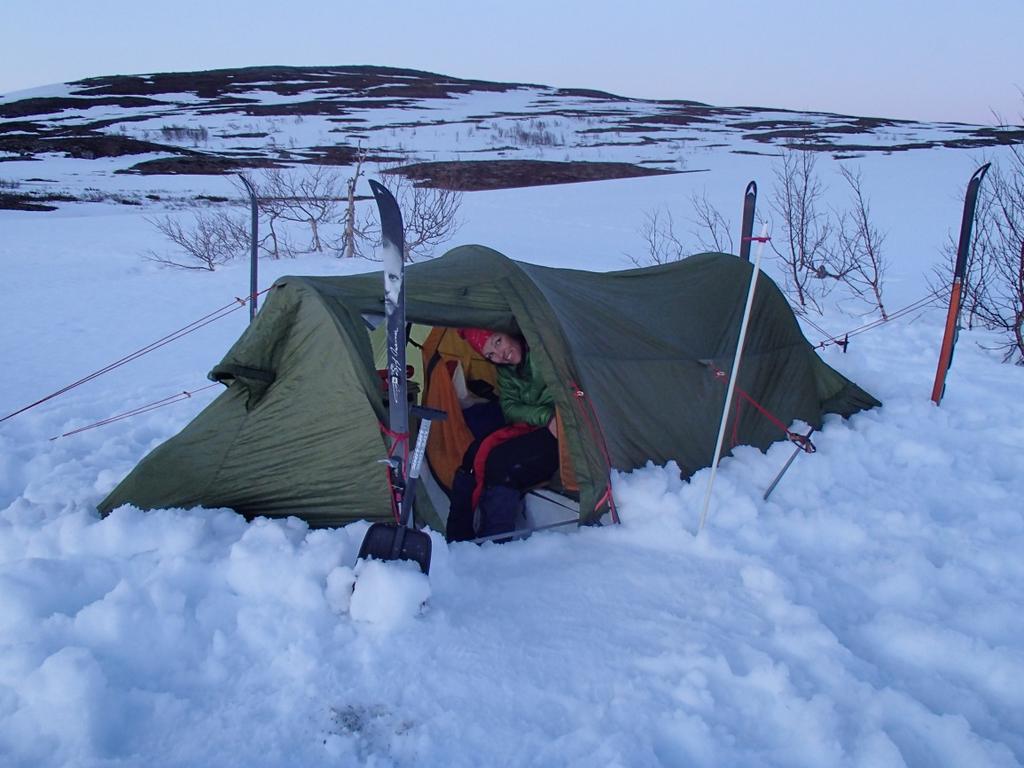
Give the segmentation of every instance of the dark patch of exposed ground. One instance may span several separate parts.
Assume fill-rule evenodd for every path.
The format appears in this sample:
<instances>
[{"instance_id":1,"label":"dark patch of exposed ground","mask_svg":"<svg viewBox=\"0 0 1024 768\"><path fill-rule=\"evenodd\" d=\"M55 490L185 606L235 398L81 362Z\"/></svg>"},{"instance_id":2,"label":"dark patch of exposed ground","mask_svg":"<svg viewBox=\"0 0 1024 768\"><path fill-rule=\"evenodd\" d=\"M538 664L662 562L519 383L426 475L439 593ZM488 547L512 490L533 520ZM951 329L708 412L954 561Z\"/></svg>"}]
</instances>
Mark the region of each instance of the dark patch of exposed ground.
<instances>
[{"instance_id":1,"label":"dark patch of exposed ground","mask_svg":"<svg viewBox=\"0 0 1024 768\"><path fill-rule=\"evenodd\" d=\"M264 168L277 167L274 162L265 158L252 158L228 157L198 153L191 153L183 156L164 158L158 158L137 163L130 168L114 171L118 174L161 175L220 175L237 172L247 168Z\"/></svg>"},{"instance_id":2,"label":"dark patch of exposed ground","mask_svg":"<svg viewBox=\"0 0 1024 768\"><path fill-rule=\"evenodd\" d=\"M431 162L400 167L391 172L403 174L418 186L465 191L477 191L524 187L671 174L677 171L647 168L628 163L598 162L564 162L529 160L485 160L479 161Z\"/></svg>"},{"instance_id":3,"label":"dark patch of exposed ground","mask_svg":"<svg viewBox=\"0 0 1024 768\"><path fill-rule=\"evenodd\" d=\"M166 153L170 149L165 145L143 141L125 136L88 132L75 135L40 137L22 133L14 134L0 135L0 151L14 153L20 156L12 159L23 159L40 154L60 153L70 157L89 159L151 153ZM174 152L183 152L181 148L174 148Z\"/></svg>"},{"instance_id":4,"label":"dark patch of exposed ground","mask_svg":"<svg viewBox=\"0 0 1024 768\"><path fill-rule=\"evenodd\" d=\"M475 91L503 92L526 85L462 79L408 69L368 66L302 67L266 66L232 69L91 78L73 83L84 96L158 96L162 94L193 93L204 100L233 96L251 91L254 85L283 96L291 96L315 90L324 96L343 95L349 98L384 97L398 99L449 98L453 95Z\"/></svg>"},{"instance_id":5,"label":"dark patch of exposed ground","mask_svg":"<svg viewBox=\"0 0 1024 768\"><path fill-rule=\"evenodd\" d=\"M77 199L68 195L50 194L35 195L0 192L0 209L26 211L38 211L43 212L57 210L57 206L48 204L54 202L73 202Z\"/></svg>"},{"instance_id":6,"label":"dark patch of exposed ground","mask_svg":"<svg viewBox=\"0 0 1024 768\"><path fill-rule=\"evenodd\" d=\"M67 110L85 110L100 106L112 106L126 109L159 106L162 102L140 97L124 96L96 98L70 96L51 98L31 98L0 105L0 118L17 118L61 113Z\"/></svg>"}]
</instances>

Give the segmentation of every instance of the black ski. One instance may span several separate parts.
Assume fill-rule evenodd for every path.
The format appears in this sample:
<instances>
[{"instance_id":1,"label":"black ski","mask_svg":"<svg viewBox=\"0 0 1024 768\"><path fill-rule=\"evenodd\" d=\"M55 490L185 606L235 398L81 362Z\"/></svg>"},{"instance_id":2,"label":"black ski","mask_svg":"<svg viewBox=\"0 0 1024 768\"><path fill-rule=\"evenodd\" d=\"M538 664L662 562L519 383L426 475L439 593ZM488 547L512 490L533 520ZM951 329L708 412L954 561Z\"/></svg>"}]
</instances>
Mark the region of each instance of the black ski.
<instances>
[{"instance_id":1,"label":"black ski","mask_svg":"<svg viewBox=\"0 0 1024 768\"><path fill-rule=\"evenodd\" d=\"M991 165L986 163L973 174L968 184L964 204L960 234L945 328L931 399L939 406L944 393L947 372L951 366L954 349L959 329L959 317L963 296L966 266L970 249L972 232L978 195L981 182Z\"/></svg>"},{"instance_id":2,"label":"black ski","mask_svg":"<svg viewBox=\"0 0 1024 768\"><path fill-rule=\"evenodd\" d=\"M741 228L740 251L740 258L747 261L750 261L750 251L751 245L757 194L757 184L752 180L747 186L745 191L742 223Z\"/></svg>"}]
</instances>

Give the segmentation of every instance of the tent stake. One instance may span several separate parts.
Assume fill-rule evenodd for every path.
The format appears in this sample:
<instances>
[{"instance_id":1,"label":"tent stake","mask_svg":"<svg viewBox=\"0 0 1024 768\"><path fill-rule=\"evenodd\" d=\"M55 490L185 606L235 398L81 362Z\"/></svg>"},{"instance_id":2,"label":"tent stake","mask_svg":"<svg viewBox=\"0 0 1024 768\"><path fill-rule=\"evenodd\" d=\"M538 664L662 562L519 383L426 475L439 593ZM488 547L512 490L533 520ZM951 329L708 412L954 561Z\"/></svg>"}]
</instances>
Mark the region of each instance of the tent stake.
<instances>
[{"instance_id":1,"label":"tent stake","mask_svg":"<svg viewBox=\"0 0 1024 768\"><path fill-rule=\"evenodd\" d=\"M799 453L808 451L803 444L798 444L793 453L775 477L763 495L763 500L767 500L770 495L794 461ZM808 432L805 438L809 439L814 430L813 426Z\"/></svg>"},{"instance_id":2,"label":"tent stake","mask_svg":"<svg viewBox=\"0 0 1024 768\"><path fill-rule=\"evenodd\" d=\"M711 465L711 473L706 491L699 523L698 534L703 530L706 521L715 477L723 445L728 418L735 388L755 292L758 274L765 243L770 239L767 235L767 225L764 225L760 238L755 238L759 244L754 262L743 316L724 406L713 461Z\"/></svg>"}]
</instances>

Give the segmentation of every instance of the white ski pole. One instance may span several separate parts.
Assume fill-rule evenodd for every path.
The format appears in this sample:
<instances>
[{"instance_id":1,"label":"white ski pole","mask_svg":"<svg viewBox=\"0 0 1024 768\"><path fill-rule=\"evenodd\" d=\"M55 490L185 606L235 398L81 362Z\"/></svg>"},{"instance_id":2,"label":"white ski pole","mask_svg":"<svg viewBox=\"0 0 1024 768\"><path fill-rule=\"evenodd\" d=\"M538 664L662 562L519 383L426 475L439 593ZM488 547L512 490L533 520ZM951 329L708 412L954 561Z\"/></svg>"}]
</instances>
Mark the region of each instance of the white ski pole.
<instances>
[{"instance_id":1,"label":"white ski pole","mask_svg":"<svg viewBox=\"0 0 1024 768\"><path fill-rule=\"evenodd\" d=\"M704 529L709 507L712 490L723 445L725 432L742 356L743 349L753 303L760 264L765 244L769 239L767 235L767 225L764 225L760 238L755 238L759 244L754 262L734 360L727 389L727 395L723 409L714 457L711 467L711 473L705 495L699 523L698 534Z\"/></svg>"}]
</instances>

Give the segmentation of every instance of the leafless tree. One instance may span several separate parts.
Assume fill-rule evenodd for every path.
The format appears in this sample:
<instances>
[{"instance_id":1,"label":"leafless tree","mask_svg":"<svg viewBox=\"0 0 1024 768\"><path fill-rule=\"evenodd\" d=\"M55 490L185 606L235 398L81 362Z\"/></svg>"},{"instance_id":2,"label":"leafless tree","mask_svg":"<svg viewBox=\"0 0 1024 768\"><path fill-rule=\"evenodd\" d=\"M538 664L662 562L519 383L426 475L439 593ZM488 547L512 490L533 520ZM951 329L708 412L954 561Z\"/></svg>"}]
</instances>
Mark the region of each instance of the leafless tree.
<instances>
[{"instance_id":1,"label":"leafless tree","mask_svg":"<svg viewBox=\"0 0 1024 768\"><path fill-rule=\"evenodd\" d=\"M969 329L978 326L1002 332L1003 341L995 347L1004 354L1004 359L1024 366L1024 227L1024 148L1016 145L1009 148L1010 156L1003 166L994 162L980 187L962 291L961 318ZM944 249L945 262L933 270L928 285L944 298L949 295L957 253L958 241L951 234Z\"/></svg>"},{"instance_id":2,"label":"leafless tree","mask_svg":"<svg viewBox=\"0 0 1024 768\"><path fill-rule=\"evenodd\" d=\"M212 271L238 256L245 254L249 248L250 234L243 218L234 216L224 211L201 211L194 213L193 226L185 227L177 218L169 217L146 219L180 251L177 255L170 256L151 251L144 258L162 265L183 269Z\"/></svg>"},{"instance_id":3,"label":"leafless tree","mask_svg":"<svg viewBox=\"0 0 1024 768\"><path fill-rule=\"evenodd\" d=\"M819 267L819 273L825 272L826 276L842 281L851 291L856 298L867 303L879 312L883 320L889 320L883 300L883 285L887 265L883 253L883 247L886 235L876 228L872 219L870 205L863 192L860 171L841 166L840 173L849 187L851 208L847 210L837 211L835 219L836 242L834 248L826 249L824 261Z\"/></svg>"},{"instance_id":4,"label":"leafless tree","mask_svg":"<svg viewBox=\"0 0 1024 768\"><path fill-rule=\"evenodd\" d=\"M457 218L457 213L461 205L462 193L446 189L428 189L412 186L405 197L411 204L407 208L410 224L407 230L406 252L409 258L432 256L435 247L449 240L462 225Z\"/></svg>"},{"instance_id":5,"label":"leafless tree","mask_svg":"<svg viewBox=\"0 0 1024 768\"><path fill-rule=\"evenodd\" d=\"M826 289L821 281L829 275L826 265L831 228L828 213L822 209L823 187L815 169L816 159L813 152L806 150L786 150L773 171L775 183L769 205L781 222L781 232L772 239L771 246L783 266L784 289L796 304L795 308L797 312L821 311L819 301Z\"/></svg>"},{"instance_id":6,"label":"leafless tree","mask_svg":"<svg viewBox=\"0 0 1024 768\"><path fill-rule=\"evenodd\" d=\"M344 258L363 257L363 247L365 243L376 239L375 223L371 214L365 210L361 216L356 206L356 191L359 178L364 175L362 166L365 161L365 153L361 147L357 153L354 171L346 183L346 194L345 205L341 220L342 228L342 234L338 247L339 255Z\"/></svg>"},{"instance_id":7,"label":"leafless tree","mask_svg":"<svg viewBox=\"0 0 1024 768\"><path fill-rule=\"evenodd\" d=\"M653 264L664 264L681 259L685 254L685 247L675 233L674 222L671 212L666 208L647 211L644 215L645 219L639 230L640 235L647 247L647 253L640 258L629 255L630 260L638 266L647 266Z\"/></svg>"},{"instance_id":8,"label":"leafless tree","mask_svg":"<svg viewBox=\"0 0 1024 768\"><path fill-rule=\"evenodd\" d=\"M699 195L695 193L690 197L695 216L693 222L697 228L693 233L699 243L702 250L724 253L733 253L734 242L732 237L730 224L721 213L708 199L706 193Z\"/></svg>"},{"instance_id":9,"label":"leafless tree","mask_svg":"<svg viewBox=\"0 0 1024 768\"><path fill-rule=\"evenodd\" d=\"M1004 359L1024 366L1024 145L1009 146L1009 157L1001 164L994 163L980 189L976 228L978 245L968 278L973 284L974 316L987 327L1001 332L1004 341L997 346L1004 354Z\"/></svg>"},{"instance_id":10,"label":"leafless tree","mask_svg":"<svg viewBox=\"0 0 1024 768\"><path fill-rule=\"evenodd\" d=\"M360 155L353 176L343 184L341 172L320 166L286 170L272 169L244 177L256 195L261 225L260 251L274 258L290 257L303 253L324 251L327 237L323 227L339 222L338 209L344 200L348 204L341 218L343 255L360 255L362 243L375 237L369 215L356 219L355 184L361 173L362 155ZM232 258L235 252L248 253L250 238L249 224L243 217L236 218L221 212L195 213L194 225L190 228L171 218L152 221L158 230L186 253L183 259L150 254L147 258L174 266L193 269L212 269ZM309 226L312 239L307 247L295 247L291 239L294 234L288 223ZM249 188L236 176L230 180L243 199L249 199ZM346 196L341 195L343 186Z\"/></svg>"},{"instance_id":11,"label":"leafless tree","mask_svg":"<svg viewBox=\"0 0 1024 768\"><path fill-rule=\"evenodd\" d=\"M344 199L342 175L337 170L324 166L315 166L295 169L271 169L264 172L262 182L259 186L261 205L271 219L308 224L311 232L311 241L307 250L311 252L322 252L324 248L319 228L336 221L340 202Z\"/></svg>"},{"instance_id":12,"label":"leafless tree","mask_svg":"<svg viewBox=\"0 0 1024 768\"><path fill-rule=\"evenodd\" d=\"M646 252L643 257L628 256L638 266L666 263L679 260L691 253L706 251L728 253L733 251L734 243L729 222L711 202L705 193L695 193L690 196L694 214L689 220L693 227L689 230L696 245L685 243L676 232L674 217L668 207L646 211L644 222L638 231L646 246Z\"/></svg>"}]
</instances>

